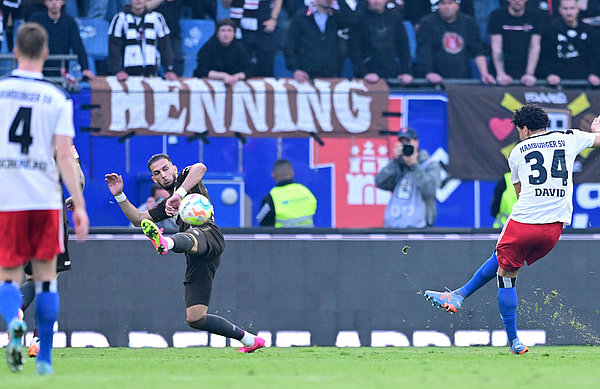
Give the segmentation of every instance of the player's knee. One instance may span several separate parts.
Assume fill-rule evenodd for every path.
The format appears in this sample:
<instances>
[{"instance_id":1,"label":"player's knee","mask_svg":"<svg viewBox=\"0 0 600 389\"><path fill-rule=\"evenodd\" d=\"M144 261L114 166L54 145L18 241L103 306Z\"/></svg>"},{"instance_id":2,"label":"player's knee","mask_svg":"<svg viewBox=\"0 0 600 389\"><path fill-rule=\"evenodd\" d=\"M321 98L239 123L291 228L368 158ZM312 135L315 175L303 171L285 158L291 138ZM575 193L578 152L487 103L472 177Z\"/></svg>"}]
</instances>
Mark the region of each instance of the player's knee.
<instances>
[{"instance_id":1,"label":"player's knee","mask_svg":"<svg viewBox=\"0 0 600 389\"><path fill-rule=\"evenodd\" d=\"M195 237L192 234L185 232L181 233L178 233L172 236L174 243L173 251L180 253L192 253L197 245Z\"/></svg>"},{"instance_id":2,"label":"player's knee","mask_svg":"<svg viewBox=\"0 0 600 389\"><path fill-rule=\"evenodd\" d=\"M196 329L202 329L206 321L206 315L201 315L203 316L192 317L188 316L187 321L189 327Z\"/></svg>"}]
</instances>

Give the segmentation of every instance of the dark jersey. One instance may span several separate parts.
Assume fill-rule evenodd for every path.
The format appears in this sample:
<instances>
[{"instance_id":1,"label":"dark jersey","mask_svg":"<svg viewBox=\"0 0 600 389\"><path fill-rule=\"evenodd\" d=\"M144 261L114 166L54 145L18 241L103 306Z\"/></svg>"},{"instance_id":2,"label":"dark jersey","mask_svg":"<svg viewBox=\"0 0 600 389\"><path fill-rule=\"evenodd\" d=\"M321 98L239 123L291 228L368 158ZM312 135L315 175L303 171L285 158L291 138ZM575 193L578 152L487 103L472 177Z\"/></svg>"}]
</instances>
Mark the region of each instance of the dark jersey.
<instances>
[{"instance_id":1,"label":"dark jersey","mask_svg":"<svg viewBox=\"0 0 600 389\"><path fill-rule=\"evenodd\" d=\"M166 213L166 201L161 201L155 208L148 211L154 222L157 222L166 219L171 217ZM188 166L181 171L177 177L174 187L170 192L171 196L176 189L180 187L188 175L190 167ZM188 193L198 193L210 199L208 192L201 180L197 185L189 190ZM190 228L190 225L184 222L178 216L176 221L181 232L185 231ZM210 223L215 224L214 219L214 212L206 223Z\"/></svg>"},{"instance_id":2,"label":"dark jersey","mask_svg":"<svg viewBox=\"0 0 600 389\"><path fill-rule=\"evenodd\" d=\"M527 10L522 17L512 16L505 7L494 11L489 15L488 32L491 36L498 34L502 36L502 49L504 60L505 71L512 77L517 79L525 74L531 37L535 34L542 35L542 17L539 12Z\"/></svg>"}]
</instances>

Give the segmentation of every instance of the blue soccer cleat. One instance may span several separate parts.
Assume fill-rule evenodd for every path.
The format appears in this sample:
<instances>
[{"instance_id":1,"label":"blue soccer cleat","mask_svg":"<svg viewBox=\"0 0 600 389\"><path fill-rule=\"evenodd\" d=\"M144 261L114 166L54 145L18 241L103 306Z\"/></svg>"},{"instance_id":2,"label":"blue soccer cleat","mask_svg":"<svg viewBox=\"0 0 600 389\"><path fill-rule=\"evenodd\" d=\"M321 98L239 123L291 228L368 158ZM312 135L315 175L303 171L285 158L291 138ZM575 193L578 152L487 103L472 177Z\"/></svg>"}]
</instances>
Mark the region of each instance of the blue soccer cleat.
<instances>
[{"instance_id":1,"label":"blue soccer cleat","mask_svg":"<svg viewBox=\"0 0 600 389\"><path fill-rule=\"evenodd\" d=\"M525 345L517 338L515 339L514 339L511 346L510 345L510 350L513 354L520 355L527 353L530 349Z\"/></svg>"},{"instance_id":2,"label":"blue soccer cleat","mask_svg":"<svg viewBox=\"0 0 600 389\"><path fill-rule=\"evenodd\" d=\"M464 298L455 292L441 292L426 290L424 294L427 300L431 301L433 305L439 307L444 308L448 312L452 313L456 313L461 306Z\"/></svg>"},{"instance_id":3,"label":"blue soccer cleat","mask_svg":"<svg viewBox=\"0 0 600 389\"><path fill-rule=\"evenodd\" d=\"M53 368L52 364L49 363L44 361L37 361L36 364L36 373L39 375L48 375L53 374Z\"/></svg>"},{"instance_id":4,"label":"blue soccer cleat","mask_svg":"<svg viewBox=\"0 0 600 389\"><path fill-rule=\"evenodd\" d=\"M12 372L17 372L22 370L25 362L25 357L22 345L22 337L27 330L26 323L17 317L10 322L8 329L10 340L6 352L7 363L9 368Z\"/></svg>"}]
</instances>

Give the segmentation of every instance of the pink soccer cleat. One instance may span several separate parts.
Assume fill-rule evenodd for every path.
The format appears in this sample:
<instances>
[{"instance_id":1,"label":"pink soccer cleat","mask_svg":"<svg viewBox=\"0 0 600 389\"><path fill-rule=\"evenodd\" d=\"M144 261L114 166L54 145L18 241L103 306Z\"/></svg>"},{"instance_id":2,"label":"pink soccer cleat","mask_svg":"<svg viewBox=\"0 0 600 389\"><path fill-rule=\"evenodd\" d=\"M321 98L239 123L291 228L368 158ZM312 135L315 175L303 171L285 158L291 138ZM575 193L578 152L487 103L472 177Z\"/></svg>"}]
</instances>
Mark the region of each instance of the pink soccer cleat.
<instances>
[{"instance_id":1,"label":"pink soccer cleat","mask_svg":"<svg viewBox=\"0 0 600 389\"><path fill-rule=\"evenodd\" d=\"M141 227L144 234L150 239L156 250L159 255L163 255L168 252L168 248L167 243L162 234L162 229L157 226L151 220L147 219L143 219L141 223Z\"/></svg>"},{"instance_id":2,"label":"pink soccer cleat","mask_svg":"<svg viewBox=\"0 0 600 389\"><path fill-rule=\"evenodd\" d=\"M245 346L237 350L240 352L243 353L252 353L257 350L261 348L265 347L265 339L262 338L257 336L258 337L255 337L253 346L249 347L245 347Z\"/></svg>"}]
</instances>

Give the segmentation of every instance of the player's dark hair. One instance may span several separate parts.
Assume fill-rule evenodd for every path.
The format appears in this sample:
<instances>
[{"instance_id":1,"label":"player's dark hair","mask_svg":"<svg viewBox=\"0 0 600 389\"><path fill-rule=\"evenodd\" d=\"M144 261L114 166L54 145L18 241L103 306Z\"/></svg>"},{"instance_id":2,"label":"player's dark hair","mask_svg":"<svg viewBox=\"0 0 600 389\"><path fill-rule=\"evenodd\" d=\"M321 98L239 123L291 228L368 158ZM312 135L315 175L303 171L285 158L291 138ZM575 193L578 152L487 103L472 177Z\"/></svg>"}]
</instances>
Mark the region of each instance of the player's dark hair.
<instances>
[{"instance_id":1,"label":"player's dark hair","mask_svg":"<svg viewBox=\"0 0 600 389\"><path fill-rule=\"evenodd\" d=\"M521 127L527 126L528 129L532 131L544 129L546 128L549 122L549 118L547 114L541 107L536 104L528 104L519 109L515 110L512 121L511 122L518 127L523 128Z\"/></svg>"},{"instance_id":2,"label":"player's dark hair","mask_svg":"<svg viewBox=\"0 0 600 389\"><path fill-rule=\"evenodd\" d=\"M163 153L159 153L152 156L148 161L148 168L152 173L150 166L157 161L162 159L166 159L170 162L172 162L170 156L167 154Z\"/></svg>"},{"instance_id":3,"label":"player's dark hair","mask_svg":"<svg viewBox=\"0 0 600 389\"><path fill-rule=\"evenodd\" d=\"M44 27L37 23L28 22L21 25L18 30L17 34L16 45L19 52L24 58L32 59L34 60L39 59L43 56L44 49L48 47L48 34Z\"/></svg>"}]
</instances>

